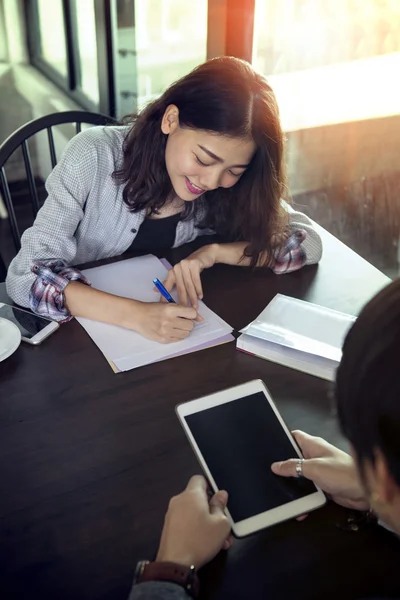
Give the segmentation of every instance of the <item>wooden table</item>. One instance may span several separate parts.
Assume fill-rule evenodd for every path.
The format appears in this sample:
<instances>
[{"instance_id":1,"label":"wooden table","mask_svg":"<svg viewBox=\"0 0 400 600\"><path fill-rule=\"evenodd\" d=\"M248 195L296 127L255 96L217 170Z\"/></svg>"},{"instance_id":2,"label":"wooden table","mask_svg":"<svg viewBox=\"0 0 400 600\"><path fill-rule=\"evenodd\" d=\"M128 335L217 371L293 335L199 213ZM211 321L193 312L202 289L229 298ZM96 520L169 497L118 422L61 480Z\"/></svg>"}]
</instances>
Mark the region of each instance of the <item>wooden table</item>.
<instances>
[{"instance_id":1,"label":"wooden table","mask_svg":"<svg viewBox=\"0 0 400 600\"><path fill-rule=\"evenodd\" d=\"M35 598L125 600L137 559L154 557L169 497L183 489L190 476L200 470L173 411L177 403L255 378L265 380L289 426L322 436L343 447L347 446L338 430L330 383L238 352L233 343L115 375L79 323L71 321L38 347L23 344L14 355L0 365L0 584L3 598ZM202 597L211 599L310 598L369 597L392 593L400 588L394 566L400 557L398 540L380 527L367 526L356 533L344 532L336 525L344 522L348 512L330 503L301 523L293 521L272 528L243 540L237 540L229 553L223 553L202 571ZM387 278L322 229L325 251L321 264L290 275L276 276L267 271L218 266L203 274L205 302L237 330L254 318L278 292L356 314L364 303L388 282ZM174 262L188 253L193 246L169 252L168 258Z\"/></svg>"}]
</instances>

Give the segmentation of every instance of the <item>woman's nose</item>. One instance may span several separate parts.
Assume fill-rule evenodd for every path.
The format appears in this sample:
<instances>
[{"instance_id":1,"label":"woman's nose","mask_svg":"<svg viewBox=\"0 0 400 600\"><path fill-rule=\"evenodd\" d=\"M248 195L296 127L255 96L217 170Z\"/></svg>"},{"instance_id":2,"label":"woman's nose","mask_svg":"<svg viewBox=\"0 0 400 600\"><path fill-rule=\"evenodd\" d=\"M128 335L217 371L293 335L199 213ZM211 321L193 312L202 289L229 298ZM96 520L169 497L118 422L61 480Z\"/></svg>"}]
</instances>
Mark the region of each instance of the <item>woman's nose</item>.
<instances>
[{"instance_id":1,"label":"woman's nose","mask_svg":"<svg viewBox=\"0 0 400 600\"><path fill-rule=\"evenodd\" d=\"M200 187L207 190L212 190L218 188L220 184L221 174L220 170L211 170L207 173L203 175L200 181Z\"/></svg>"}]
</instances>

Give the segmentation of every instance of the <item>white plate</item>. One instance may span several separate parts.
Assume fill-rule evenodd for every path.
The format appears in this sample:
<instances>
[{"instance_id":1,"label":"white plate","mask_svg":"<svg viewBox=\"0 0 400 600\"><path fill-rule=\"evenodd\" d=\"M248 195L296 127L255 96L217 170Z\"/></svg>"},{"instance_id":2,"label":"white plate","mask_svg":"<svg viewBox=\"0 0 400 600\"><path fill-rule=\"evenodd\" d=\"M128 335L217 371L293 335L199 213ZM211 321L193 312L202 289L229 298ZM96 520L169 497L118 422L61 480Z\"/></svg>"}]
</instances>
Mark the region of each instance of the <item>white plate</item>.
<instances>
[{"instance_id":1,"label":"white plate","mask_svg":"<svg viewBox=\"0 0 400 600\"><path fill-rule=\"evenodd\" d=\"M0 362L6 359L16 351L19 346L21 342L21 335L20 331L16 325L10 321L4 318L0 318Z\"/></svg>"}]
</instances>

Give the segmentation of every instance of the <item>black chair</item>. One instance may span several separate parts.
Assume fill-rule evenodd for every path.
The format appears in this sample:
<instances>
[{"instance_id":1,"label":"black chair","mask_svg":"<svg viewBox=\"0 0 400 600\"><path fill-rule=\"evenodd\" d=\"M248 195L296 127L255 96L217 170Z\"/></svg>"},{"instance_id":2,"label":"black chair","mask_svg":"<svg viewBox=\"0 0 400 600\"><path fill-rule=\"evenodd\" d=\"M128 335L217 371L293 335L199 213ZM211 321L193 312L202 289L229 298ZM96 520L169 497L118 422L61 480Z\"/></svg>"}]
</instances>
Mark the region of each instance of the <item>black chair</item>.
<instances>
[{"instance_id":1,"label":"black chair","mask_svg":"<svg viewBox=\"0 0 400 600\"><path fill-rule=\"evenodd\" d=\"M6 266L0 254L0 283L4 281L5 281L7 271L6 270Z\"/></svg>"},{"instance_id":2,"label":"black chair","mask_svg":"<svg viewBox=\"0 0 400 600\"><path fill-rule=\"evenodd\" d=\"M52 114L33 120L19 128L0 145L0 193L6 205L12 236L17 253L21 245L20 241L21 237L4 166L12 154L21 146L29 190L29 194L34 218L40 207L35 180L33 174L29 150L27 140L34 135L42 131L47 130L50 157L52 168L56 165L57 159L52 128L57 125L74 124L76 133L80 133L82 124L99 125L116 124L115 119L101 114L83 111L68 111ZM0 256L0 282L2 268L4 269L4 263Z\"/></svg>"}]
</instances>

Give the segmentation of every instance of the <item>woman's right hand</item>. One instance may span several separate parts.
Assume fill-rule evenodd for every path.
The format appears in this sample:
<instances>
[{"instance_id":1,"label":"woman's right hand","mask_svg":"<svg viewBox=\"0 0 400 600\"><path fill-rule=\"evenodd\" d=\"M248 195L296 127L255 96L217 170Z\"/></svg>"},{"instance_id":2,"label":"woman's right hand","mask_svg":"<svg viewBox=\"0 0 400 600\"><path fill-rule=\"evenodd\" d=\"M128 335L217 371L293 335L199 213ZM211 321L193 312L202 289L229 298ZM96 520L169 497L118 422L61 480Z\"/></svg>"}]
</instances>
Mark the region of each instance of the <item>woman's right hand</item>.
<instances>
[{"instance_id":1,"label":"woman's right hand","mask_svg":"<svg viewBox=\"0 0 400 600\"><path fill-rule=\"evenodd\" d=\"M361 483L356 465L351 456L320 438L312 436L300 431L294 431L293 435L304 456L304 461L302 467L304 477L311 480L337 503L348 508L358 510L368 510L369 506ZM271 469L277 475L288 477L296 477L296 466L299 459L292 459L281 462L272 463Z\"/></svg>"},{"instance_id":2,"label":"woman's right hand","mask_svg":"<svg viewBox=\"0 0 400 600\"><path fill-rule=\"evenodd\" d=\"M191 307L176 304L135 302L130 314L128 313L125 326L136 331L145 337L161 343L167 343L179 341L188 337L194 326L194 322L198 315L196 310Z\"/></svg>"},{"instance_id":3,"label":"woman's right hand","mask_svg":"<svg viewBox=\"0 0 400 600\"><path fill-rule=\"evenodd\" d=\"M107 293L96 289L77 281L72 281L65 287L64 294L66 307L73 316L81 317L122 327L136 331L145 337L163 343L175 342L187 338L194 327L194 321L199 318L197 311L192 307L164 303L160 302L152 303L143 302Z\"/></svg>"}]
</instances>

